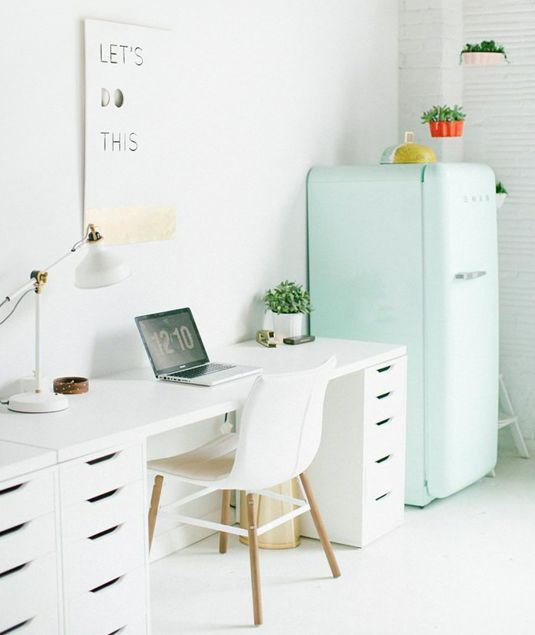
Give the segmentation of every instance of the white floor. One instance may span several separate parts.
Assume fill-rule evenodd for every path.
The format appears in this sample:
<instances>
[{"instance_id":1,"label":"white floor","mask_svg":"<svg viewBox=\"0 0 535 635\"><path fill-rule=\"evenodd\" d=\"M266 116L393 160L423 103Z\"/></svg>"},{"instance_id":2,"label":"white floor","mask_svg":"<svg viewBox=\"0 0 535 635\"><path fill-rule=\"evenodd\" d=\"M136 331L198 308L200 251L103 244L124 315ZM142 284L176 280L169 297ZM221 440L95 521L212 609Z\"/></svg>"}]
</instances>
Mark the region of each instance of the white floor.
<instances>
[{"instance_id":1,"label":"white floor","mask_svg":"<svg viewBox=\"0 0 535 635\"><path fill-rule=\"evenodd\" d=\"M261 568L264 608L264 625L259 629L267 635L292 634L307 635L532 635L535 631L535 460L517 459L512 451L500 457L496 479L486 478L450 498L435 502L423 510L407 508L405 525L362 550L334 545L343 576L336 580L329 577L329 570L318 541L305 540L298 549L283 551L261 551ZM188 634L235 634L253 628L247 548L232 537L227 555L219 555L216 536L153 564L151 570L153 635ZM535 457L535 445L529 447Z\"/></svg>"}]
</instances>

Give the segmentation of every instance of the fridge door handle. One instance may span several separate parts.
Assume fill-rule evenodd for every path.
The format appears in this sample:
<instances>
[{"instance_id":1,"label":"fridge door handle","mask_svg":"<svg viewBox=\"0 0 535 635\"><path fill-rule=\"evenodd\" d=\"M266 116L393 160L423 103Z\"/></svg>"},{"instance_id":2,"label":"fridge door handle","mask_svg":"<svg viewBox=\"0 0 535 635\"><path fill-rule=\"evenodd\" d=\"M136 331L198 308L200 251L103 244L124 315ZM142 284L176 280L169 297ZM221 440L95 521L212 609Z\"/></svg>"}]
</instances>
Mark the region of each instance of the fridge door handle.
<instances>
[{"instance_id":1,"label":"fridge door handle","mask_svg":"<svg viewBox=\"0 0 535 635\"><path fill-rule=\"evenodd\" d=\"M486 275L487 271L471 271L467 272L460 272L455 274L455 278L457 279L470 280L482 277L482 276Z\"/></svg>"}]
</instances>

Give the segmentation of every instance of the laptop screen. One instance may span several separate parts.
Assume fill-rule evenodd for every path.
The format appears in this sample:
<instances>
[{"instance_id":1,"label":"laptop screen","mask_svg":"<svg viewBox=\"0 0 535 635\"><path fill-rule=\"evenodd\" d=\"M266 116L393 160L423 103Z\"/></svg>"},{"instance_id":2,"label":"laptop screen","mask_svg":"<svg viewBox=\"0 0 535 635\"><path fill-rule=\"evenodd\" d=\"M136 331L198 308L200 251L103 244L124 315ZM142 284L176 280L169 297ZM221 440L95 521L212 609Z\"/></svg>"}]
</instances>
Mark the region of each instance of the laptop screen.
<instances>
[{"instance_id":1,"label":"laptop screen","mask_svg":"<svg viewBox=\"0 0 535 635\"><path fill-rule=\"evenodd\" d=\"M153 368L156 375L166 374L200 365L209 361L208 357L189 307L165 312L136 317L136 323Z\"/></svg>"}]
</instances>

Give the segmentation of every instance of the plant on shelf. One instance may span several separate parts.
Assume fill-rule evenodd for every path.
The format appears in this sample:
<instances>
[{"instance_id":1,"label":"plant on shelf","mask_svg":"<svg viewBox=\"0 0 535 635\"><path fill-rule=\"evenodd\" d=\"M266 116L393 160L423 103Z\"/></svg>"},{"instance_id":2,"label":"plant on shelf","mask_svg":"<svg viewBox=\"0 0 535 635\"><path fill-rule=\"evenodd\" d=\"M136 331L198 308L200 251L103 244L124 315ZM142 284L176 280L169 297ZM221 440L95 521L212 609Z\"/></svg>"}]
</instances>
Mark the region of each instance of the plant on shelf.
<instances>
[{"instance_id":1,"label":"plant on shelf","mask_svg":"<svg viewBox=\"0 0 535 635\"><path fill-rule=\"evenodd\" d=\"M461 106L456 105L452 106L442 105L444 106L434 106L429 110L423 112L421 116L422 123L428 123L432 137L458 137L462 136L464 128L464 122L466 115L463 111Z\"/></svg>"},{"instance_id":2,"label":"plant on shelf","mask_svg":"<svg viewBox=\"0 0 535 635\"><path fill-rule=\"evenodd\" d=\"M461 63L468 65L486 65L497 64L508 60L506 51L503 46L499 45L493 40L485 40L481 42L473 44L467 43L461 52Z\"/></svg>"},{"instance_id":3,"label":"plant on shelf","mask_svg":"<svg viewBox=\"0 0 535 635\"><path fill-rule=\"evenodd\" d=\"M312 308L308 291L298 284L291 281L286 280L281 282L275 288L267 290L264 296L265 307L272 312L273 322L273 328L278 338L295 336L303 334L303 317L311 312Z\"/></svg>"},{"instance_id":4,"label":"plant on shelf","mask_svg":"<svg viewBox=\"0 0 535 635\"><path fill-rule=\"evenodd\" d=\"M496 184L496 203L497 209L500 209L509 193L500 180Z\"/></svg>"}]
</instances>

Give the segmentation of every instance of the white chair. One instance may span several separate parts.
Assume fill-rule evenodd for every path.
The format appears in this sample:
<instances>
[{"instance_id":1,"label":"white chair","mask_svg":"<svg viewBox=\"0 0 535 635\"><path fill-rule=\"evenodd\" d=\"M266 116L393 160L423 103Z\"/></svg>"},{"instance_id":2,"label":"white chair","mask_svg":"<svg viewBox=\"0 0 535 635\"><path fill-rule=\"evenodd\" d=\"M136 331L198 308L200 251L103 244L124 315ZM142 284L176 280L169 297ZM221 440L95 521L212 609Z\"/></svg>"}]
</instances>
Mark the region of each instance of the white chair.
<instances>
[{"instance_id":1,"label":"white chair","mask_svg":"<svg viewBox=\"0 0 535 635\"><path fill-rule=\"evenodd\" d=\"M211 492L223 490L221 524L181 515L176 516L181 522L220 531L220 553L226 552L229 533L248 537L250 559L254 617L254 624L262 624L262 612L257 537L290 519L310 511L334 578L341 575L307 478L304 473L314 458L320 444L324 398L330 374L335 365L335 357L319 367L301 372L257 376L243 409L238 433L228 433L197 449L181 455L148 462L149 468L160 473L155 478L149 514L149 545L153 537L164 474L175 476L185 482L203 487L203 489L175 503L171 507L179 507ZM290 502L297 508L283 516L257 528L254 493ZM248 530L230 524L230 496L232 490L246 491ZM274 493L267 489L296 477L300 486L302 498L293 498Z\"/></svg>"}]
</instances>

